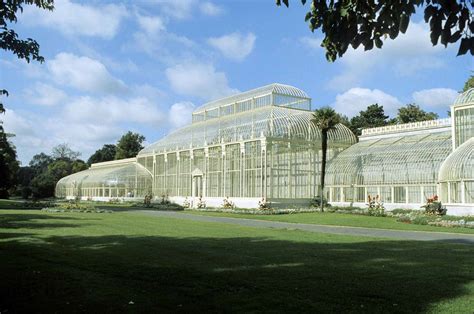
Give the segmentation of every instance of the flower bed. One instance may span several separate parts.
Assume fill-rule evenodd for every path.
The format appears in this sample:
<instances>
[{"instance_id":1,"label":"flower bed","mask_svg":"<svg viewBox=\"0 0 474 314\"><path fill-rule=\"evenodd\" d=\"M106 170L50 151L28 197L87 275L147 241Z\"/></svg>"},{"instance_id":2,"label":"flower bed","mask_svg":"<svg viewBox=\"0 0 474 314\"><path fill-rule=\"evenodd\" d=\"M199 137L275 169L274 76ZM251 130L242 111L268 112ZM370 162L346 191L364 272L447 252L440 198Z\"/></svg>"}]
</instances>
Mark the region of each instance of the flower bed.
<instances>
[{"instance_id":1,"label":"flower bed","mask_svg":"<svg viewBox=\"0 0 474 314\"><path fill-rule=\"evenodd\" d=\"M91 213L110 213L114 212L110 210L100 209L96 208L93 204L83 204L79 202L76 202L73 201L69 202L60 202L56 203L52 206L46 207L41 210L43 211L52 213L65 212L70 212Z\"/></svg>"},{"instance_id":2,"label":"flower bed","mask_svg":"<svg viewBox=\"0 0 474 314\"><path fill-rule=\"evenodd\" d=\"M287 209L289 208L281 209L272 208L270 209L262 209L240 208L193 208L192 211L215 212L230 213L239 214L243 214L266 215L274 215L287 214L302 213L319 212L319 210L310 208L299 208Z\"/></svg>"},{"instance_id":3,"label":"flower bed","mask_svg":"<svg viewBox=\"0 0 474 314\"><path fill-rule=\"evenodd\" d=\"M407 223L423 225L428 225L442 227L455 227L470 228L474 228L474 217L470 216L465 217L449 216L439 216L426 214L425 212L420 210L421 211L413 211L392 215L392 217L397 217L397 221L404 223Z\"/></svg>"}]
</instances>

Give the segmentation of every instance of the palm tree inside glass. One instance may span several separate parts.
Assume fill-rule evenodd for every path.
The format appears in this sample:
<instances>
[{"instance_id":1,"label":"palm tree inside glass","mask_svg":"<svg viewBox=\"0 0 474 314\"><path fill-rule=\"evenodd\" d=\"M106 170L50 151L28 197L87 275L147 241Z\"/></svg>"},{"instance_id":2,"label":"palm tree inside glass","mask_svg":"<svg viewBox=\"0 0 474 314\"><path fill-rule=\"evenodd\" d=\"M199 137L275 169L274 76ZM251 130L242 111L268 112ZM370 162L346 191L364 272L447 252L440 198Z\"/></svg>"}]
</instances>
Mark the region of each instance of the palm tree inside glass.
<instances>
[{"instance_id":1,"label":"palm tree inside glass","mask_svg":"<svg viewBox=\"0 0 474 314\"><path fill-rule=\"evenodd\" d=\"M330 107L326 106L315 110L312 117L311 121L321 132L321 146L322 156L321 163L320 186L319 192L320 198L319 200L320 204L321 212L325 211L324 210L324 189L325 179L326 163L327 155L328 133L331 131L336 129L336 125L340 122L341 118L339 114L335 110Z\"/></svg>"}]
</instances>

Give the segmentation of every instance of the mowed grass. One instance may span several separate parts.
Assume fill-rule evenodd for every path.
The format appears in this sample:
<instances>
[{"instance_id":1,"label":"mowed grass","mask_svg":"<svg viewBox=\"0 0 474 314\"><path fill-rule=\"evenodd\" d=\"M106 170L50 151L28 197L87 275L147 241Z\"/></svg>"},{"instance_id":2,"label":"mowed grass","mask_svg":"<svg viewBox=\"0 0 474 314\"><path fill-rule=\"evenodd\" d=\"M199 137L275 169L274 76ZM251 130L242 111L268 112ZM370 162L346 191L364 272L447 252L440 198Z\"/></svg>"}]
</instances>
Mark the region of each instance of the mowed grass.
<instances>
[{"instance_id":1,"label":"mowed grass","mask_svg":"<svg viewBox=\"0 0 474 314\"><path fill-rule=\"evenodd\" d=\"M298 223L326 225L372 228L419 231L427 231L470 234L474 234L474 229L454 227L441 227L425 225L420 225L398 222L396 217L379 217L362 215L320 212L273 215L236 214L232 213L211 212L201 211L186 211L191 214L211 216L252 219Z\"/></svg>"},{"instance_id":2,"label":"mowed grass","mask_svg":"<svg viewBox=\"0 0 474 314\"><path fill-rule=\"evenodd\" d=\"M167 218L152 217L136 212L117 212L109 214L65 213L46 213L36 210L0 210L0 313L37 312L43 313L86 312L92 313L143 312L264 312L425 313L471 313L474 308L474 278L473 269L474 253L472 245L431 242L401 241L311 233L302 231L261 229Z\"/></svg>"}]
</instances>

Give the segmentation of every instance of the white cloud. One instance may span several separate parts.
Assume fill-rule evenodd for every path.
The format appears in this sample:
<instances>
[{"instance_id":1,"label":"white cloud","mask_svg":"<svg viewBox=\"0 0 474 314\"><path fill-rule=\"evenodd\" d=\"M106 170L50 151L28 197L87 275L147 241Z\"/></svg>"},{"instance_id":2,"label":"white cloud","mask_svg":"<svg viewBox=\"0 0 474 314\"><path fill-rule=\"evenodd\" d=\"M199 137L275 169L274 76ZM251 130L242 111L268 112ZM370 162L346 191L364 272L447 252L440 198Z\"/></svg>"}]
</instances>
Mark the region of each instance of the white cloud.
<instances>
[{"instance_id":1,"label":"white cloud","mask_svg":"<svg viewBox=\"0 0 474 314\"><path fill-rule=\"evenodd\" d=\"M210 16L215 16L221 14L223 11L223 9L210 1L205 1L201 3L197 0L154 0L154 3L159 4L162 12L166 16L168 16L177 19L187 19L191 17L194 13L197 8L202 14Z\"/></svg>"},{"instance_id":2,"label":"white cloud","mask_svg":"<svg viewBox=\"0 0 474 314\"><path fill-rule=\"evenodd\" d=\"M68 0L58 0L54 2L55 8L52 12L38 9L33 6L28 6L25 9L25 17L21 19L26 21L25 23L36 26L37 25L48 27L59 31L69 36L74 35L89 36L98 37L106 39L110 39L114 37L118 31L122 19L127 16L126 8L122 5L109 4L105 5L88 5L76 3Z\"/></svg>"},{"instance_id":3,"label":"white cloud","mask_svg":"<svg viewBox=\"0 0 474 314\"><path fill-rule=\"evenodd\" d=\"M4 117L0 121L3 121L3 127L7 133L11 133L16 135L16 137L21 136L28 136L34 134L34 126L27 121L24 117L19 114L13 109L8 109L5 113Z\"/></svg>"},{"instance_id":4,"label":"white cloud","mask_svg":"<svg viewBox=\"0 0 474 314\"><path fill-rule=\"evenodd\" d=\"M449 108L453 103L459 94L455 90L447 88L435 88L431 89L427 89L414 92L412 96L415 103L426 109L432 109Z\"/></svg>"},{"instance_id":5,"label":"white cloud","mask_svg":"<svg viewBox=\"0 0 474 314\"><path fill-rule=\"evenodd\" d=\"M108 123L128 122L129 123L140 123L153 125L163 120L163 116L158 107L145 98L138 98L125 99L112 96L96 99L88 96L84 96L74 100L65 107L64 112L64 117L69 121L79 122Z\"/></svg>"},{"instance_id":6,"label":"white cloud","mask_svg":"<svg viewBox=\"0 0 474 314\"><path fill-rule=\"evenodd\" d=\"M66 100L67 96L65 92L50 85L42 83L36 83L32 90L26 90L25 95L29 103L35 104L43 106L54 106Z\"/></svg>"},{"instance_id":7,"label":"white cloud","mask_svg":"<svg viewBox=\"0 0 474 314\"><path fill-rule=\"evenodd\" d=\"M85 96L74 98L63 107L55 106L54 111L44 114L31 111L16 111L12 109L8 109L4 118L4 126L7 131L17 135L11 139L17 147L20 159L25 163L29 161L33 155L43 151L49 153L54 146L65 142L70 144L72 148L81 152L83 157L86 158L105 143L114 143L125 131L148 127L154 128L167 126L166 122L167 114L162 109L147 98L134 97L126 99L111 96L98 98Z\"/></svg>"},{"instance_id":8,"label":"white cloud","mask_svg":"<svg viewBox=\"0 0 474 314\"><path fill-rule=\"evenodd\" d=\"M96 60L86 57L81 57L68 53L60 53L52 60L47 62L48 68L53 78L57 83L73 87L79 90L87 92L111 93L124 92L127 88L123 82L113 77L102 63Z\"/></svg>"},{"instance_id":9,"label":"white cloud","mask_svg":"<svg viewBox=\"0 0 474 314\"><path fill-rule=\"evenodd\" d=\"M200 4L200 9L203 14L210 16L215 16L219 15L223 13L223 9L220 7L212 3L212 2L207 1Z\"/></svg>"},{"instance_id":10,"label":"white cloud","mask_svg":"<svg viewBox=\"0 0 474 314\"><path fill-rule=\"evenodd\" d=\"M146 16L137 14L137 20L139 25L141 29L145 31L146 33L153 34L157 32L165 30L165 24L161 18L157 16Z\"/></svg>"},{"instance_id":11,"label":"white cloud","mask_svg":"<svg viewBox=\"0 0 474 314\"><path fill-rule=\"evenodd\" d=\"M124 45L125 48L135 50L142 51L158 59L163 62L176 60L180 59L183 54L188 52L194 45L193 41L186 37L167 31L165 21L160 16L146 16L137 14L137 20L140 31L135 32L133 35L133 42Z\"/></svg>"},{"instance_id":12,"label":"white cloud","mask_svg":"<svg viewBox=\"0 0 474 314\"><path fill-rule=\"evenodd\" d=\"M162 12L166 15L178 19L185 19L190 17L196 2L196 0L155 0L154 2L160 5Z\"/></svg>"},{"instance_id":13,"label":"white cloud","mask_svg":"<svg viewBox=\"0 0 474 314\"><path fill-rule=\"evenodd\" d=\"M238 32L237 32L219 37L212 37L208 39L208 43L212 46L217 49L226 57L233 60L240 61L242 60L250 54L254 48L256 37L253 33L249 33L245 35Z\"/></svg>"},{"instance_id":14,"label":"white cloud","mask_svg":"<svg viewBox=\"0 0 474 314\"><path fill-rule=\"evenodd\" d=\"M342 94L337 94L335 102L331 105L336 111L345 115L350 118L356 115L361 111L366 109L368 105L376 103L383 107L386 114L391 115L395 115L398 108L403 105L397 98L382 91L377 89L356 88L352 88Z\"/></svg>"},{"instance_id":15,"label":"white cloud","mask_svg":"<svg viewBox=\"0 0 474 314\"><path fill-rule=\"evenodd\" d=\"M338 59L335 63L341 66L341 72L337 75L328 81L327 88L334 90L341 91L361 84L374 73L387 72L400 76L415 76L426 70L433 69L438 69L445 66L445 62L439 54L446 49L440 45L436 46L431 45L428 26L421 21L420 23L411 23L406 34L401 34L394 40L389 39L385 40L382 49L373 48L371 51L364 51L362 46L355 50L349 48L342 58ZM311 47L309 40L299 39L307 44L306 46ZM311 43L317 43L313 40Z\"/></svg>"},{"instance_id":16,"label":"white cloud","mask_svg":"<svg viewBox=\"0 0 474 314\"><path fill-rule=\"evenodd\" d=\"M185 64L180 64L166 69L166 76L170 83L173 90L178 93L190 96L196 96L206 100L210 100L236 93L239 91L229 87L225 73L216 71L213 65L209 64L191 63L187 63Z\"/></svg>"},{"instance_id":17,"label":"white cloud","mask_svg":"<svg viewBox=\"0 0 474 314\"><path fill-rule=\"evenodd\" d=\"M179 102L172 105L169 111L169 120L173 128L178 128L190 123L192 118L192 113L195 108L194 104L190 102Z\"/></svg>"},{"instance_id":18,"label":"white cloud","mask_svg":"<svg viewBox=\"0 0 474 314\"><path fill-rule=\"evenodd\" d=\"M323 48L321 46L322 40L319 38L304 36L299 39L300 43L301 43L308 48L314 50L321 50L322 52Z\"/></svg>"}]
</instances>

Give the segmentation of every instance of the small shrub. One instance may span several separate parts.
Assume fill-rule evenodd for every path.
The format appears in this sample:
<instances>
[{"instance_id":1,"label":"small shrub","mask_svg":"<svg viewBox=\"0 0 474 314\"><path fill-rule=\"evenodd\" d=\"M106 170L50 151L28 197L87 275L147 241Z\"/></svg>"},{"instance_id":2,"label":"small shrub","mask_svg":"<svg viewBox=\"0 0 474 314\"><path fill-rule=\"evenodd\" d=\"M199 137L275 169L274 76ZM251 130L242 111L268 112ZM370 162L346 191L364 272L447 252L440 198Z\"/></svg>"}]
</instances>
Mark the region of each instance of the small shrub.
<instances>
[{"instance_id":1,"label":"small shrub","mask_svg":"<svg viewBox=\"0 0 474 314\"><path fill-rule=\"evenodd\" d=\"M377 217L385 216L385 208L378 194L377 196L373 197L369 195L368 198L368 215L373 216L379 216Z\"/></svg>"},{"instance_id":2,"label":"small shrub","mask_svg":"<svg viewBox=\"0 0 474 314\"><path fill-rule=\"evenodd\" d=\"M267 201L267 200L264 196L258 203L259 209L262 210L267 210L271 209L271 203Z\"/></svg>"},{"instance_id":3,"label":"small shrub","mask_svg":"<svg viewBox=\"0 0 474 314\"><path fill-rule=\"evenodd\" d=\"M145 207L151 207L151 203L152 197L151 195L145 195L144 199L144 203Z\"/></svg>"},{"instance_id":4,"label":"small shrub","mask_svg":"<svg viewBox=\"0 0 474 314\"><path fill-rule=\"evenodd\" d=\"M319 195L316 195L310 202L310 207L316 207L316 208L321 206L321 199ZM327 199L323 197L323 206L326 208L331 206L327 201Z\"/></svg>"},{"instance_id":5,"label":"small shrub","mask_svg":"<svg viewBox=\"0 0 474 314\"><path fill-rule=\"evenodd\" d=\"M206 208L206 204L204 200L203 201L202 196L200 196L196 204L196 207L199 209Z\"/></svg>"},{"instance_id":6,"label":"small shrub","mask_svg":"<svg viewBox=\"0 0 474 314\"><path fill-rule=\"evenodd\" d=\"M230 198L228 197L224 198L223 201L222 208L227 209L231 209L235 207L234 203L228 199Z\"/></svg>"},{"instance_id":7,"label":"small shrub","mask_svg":"<svg viewBox=\"0 0 474 314\"><path fill-rule=\"evenodd\" d=\"M424 208L426 213L432 215L446 215L447 211L447 210L442 204L439 200L437 195L433 195L433 196L428 198L426 204L421 207Z\"/></svg>"},{"instance_id":8,"label":"small shrub","mask_svg":"<svg viewBox=\"0 0 474 314\"><path fill-rule=\"evenodd\" d=\"M169 200L169 196L168 194L164 194L161 196L161 200L160 204L164 205L172 203Z\"/></svg>"},{"instance_id":9,"label":"small shrub","mask_svg":"<svg viewBox=\"0 0 474 314\"><path fill-rule=\"evenodd\" d=\"M190 208L191 206L191 205L187 197L186 197L184 201L183 202L183 208Z\"/></svg>"}]
</instances>

